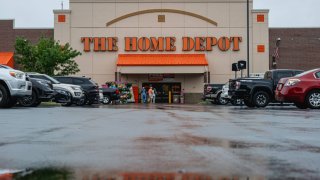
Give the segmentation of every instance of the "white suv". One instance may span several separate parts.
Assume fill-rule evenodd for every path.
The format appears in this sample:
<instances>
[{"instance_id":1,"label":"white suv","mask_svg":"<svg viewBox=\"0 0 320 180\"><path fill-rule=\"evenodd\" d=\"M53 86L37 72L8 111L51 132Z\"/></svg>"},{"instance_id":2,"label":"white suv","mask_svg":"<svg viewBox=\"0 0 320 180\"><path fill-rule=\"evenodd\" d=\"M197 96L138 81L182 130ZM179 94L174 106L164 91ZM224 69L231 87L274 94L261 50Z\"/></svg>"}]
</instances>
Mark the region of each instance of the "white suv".
<instances>
[{"instance_id":1,"label":"white suv","mask_svg":"<svg viewBox=\"0 0 320 180\"><path fill-rule=\"evenodd\" d=\"M32 84L28 79L25 73L11 68L7 66L1 65L0 66L0 107L8 108L14 106L16 103L18 98L20 98L26 96L30 96L32 93Z\"/></svg>"},{"instance_id":2,"label":"white suv","mask_svg":"<svg viewBox=\"0 0 320 180\"><path fill-rule=\"evenodd\" d=\"M55 79L45 74L33 73L27 73L31 78L35 78L42 79L49 81L53 84L53 88L54 90L61 89L67 90L72 96L72 100L70 103L66 103L62 105L69 106L73 104L73 103L79 105L83 105L85 100L85 96L83 91L80 86L76 85L69 84L65 84L61 83Z\"/></svg>"}]
</instances>

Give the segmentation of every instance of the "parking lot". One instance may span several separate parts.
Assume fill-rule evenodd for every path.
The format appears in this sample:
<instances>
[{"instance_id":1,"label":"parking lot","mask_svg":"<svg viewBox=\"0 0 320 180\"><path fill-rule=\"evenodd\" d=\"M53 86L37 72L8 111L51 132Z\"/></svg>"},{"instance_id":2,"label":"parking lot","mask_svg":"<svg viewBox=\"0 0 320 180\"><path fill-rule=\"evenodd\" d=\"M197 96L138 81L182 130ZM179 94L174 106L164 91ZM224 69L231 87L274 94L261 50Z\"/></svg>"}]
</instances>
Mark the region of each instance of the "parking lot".
<instances>
[{"instance_id":1,"label":"parking lot","mask_svg":"<svg viewBox=\"0 0 320 180\"><path fill-rule=\"evenodd\" d=\"M0 109L0 168L22 169L53 166L58 167L69 167L75 171L78 176L101 174L107 175L128 172L149 172L198 173L216 177L282 178L291 177L310 179L320 177L320 110L300 110L293 106L271 106L264 109L249 109L245 107L202 105L133 105L116 105L85 107L73 107L67 108L56 106L42 106L38 108L24 108Z\"/></svg>"}]
</instances>

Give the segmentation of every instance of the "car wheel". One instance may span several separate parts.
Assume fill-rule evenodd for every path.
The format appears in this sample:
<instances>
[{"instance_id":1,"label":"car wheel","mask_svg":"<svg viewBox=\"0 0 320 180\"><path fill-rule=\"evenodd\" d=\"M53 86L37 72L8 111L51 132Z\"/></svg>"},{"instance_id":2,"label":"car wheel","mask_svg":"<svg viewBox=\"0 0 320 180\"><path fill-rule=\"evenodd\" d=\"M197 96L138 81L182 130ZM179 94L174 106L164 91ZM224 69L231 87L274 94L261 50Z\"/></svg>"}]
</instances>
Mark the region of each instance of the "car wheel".
<instances>
[{"instance_id":1,"label":"car wheel","mask_svg":"<svg viewBox=\"0 0 320 180\"><path fill-rule=\"evenodd\" d=\"M220 93L217 98L219 104L222 105L227 105L229 103L228 100L225 99L221 97L221 93Z\"/></svg>"},{"instance_id":2,"label":"car wheel","mask_svg":"<svg viewBox=\"0 0 320 180\"><path fill-rule=\"evenodd\" d=\"M253 97L253 104L259 108L265 107L269 104L270 98L269 94L267 92L263 91L259 91L255 93Z\"/></svg>"},{"instance_id":3,"label":"car wheel","mask_svg":"<svg viewBox=\"0 0 320 180\"><path fill-rule=\"evenodd\" d=\"M319 109L320 107L320 91L318 90L314 90L312 91L307 95L306 99L306 103L309 108L314 109Z\"/></svg>"},{"instance_id":4,"label":"car wheel","mask_svg":"<svg viewBox=\"0 0 320 180\"><path fill-rule=\"evenodd\" d=\"M111 102L111 100L109 96L108 95L104 95L103 100L102 98L102 103L105 104L110 104Z\"/></svg>"},{"instance_id":5,"label":"car wheel","mask_svg":"<svg viewBox=\"0 0 320 180\"><path fill-rule=\"evenodd\" d=\"M247 99L245 99L244 102L244 104L248 107L252 108L256 106L252 103L253 102Z\"/></svg>"},{"instance_id":6,"label":"car wheel","mask_svg":"<svg viewBox=\"0 0 320 180\"><path fill-rule=\"evenodd\" d=\"M309 107L304 103L294 103L297 108L302 109L306 109Z\"/></svg>"},{"instance_id":7,"label":"car wheel","mask_svg":"<svg viewBox=\"0 0 320 180\"><path fill-rule=\"evenodd\" d=\"M86 95L85 95L80 99L76 102L77 107L78 106L84 106L86 104L87 100Z\"/></svg>"},{"instance_id":8,"label":"car wheel","mask_svg":"<svg viewBox=\"0 0 320 180\"><path fill-rule=\"evenodd\" d=\"M9 105L10 99L9 94L7 90L4 86L0 84L0 107L7 107L8 103Z\"/></svg>"},{"instance_id":9,"label":"car wheel","mask_svg":"<svg viewBox=\"0 0 320 180\"><path fill-rule=\"evenodd\" d=\"M20 99L19 100L19 104L24 107L35 107L35 106L38 101L38 96L35 90L32 90L32 94L31 96L27 96L23 97Z\"/></svg>"},{"instance_id":10,"label":"car wheel","mask_svg":"<svg viewBox=\"0 0 320 180\"><path fill-rule=\"evenodd\" d=\"M64 103L63 103L60 105L67 107L72 105L73 103L72 97L70 93L69 96L70 94L69 98L71 98L69 100L71 101ZM67 99L66 98L66 100L67 100Z\"/></svg>"}]
</instances>

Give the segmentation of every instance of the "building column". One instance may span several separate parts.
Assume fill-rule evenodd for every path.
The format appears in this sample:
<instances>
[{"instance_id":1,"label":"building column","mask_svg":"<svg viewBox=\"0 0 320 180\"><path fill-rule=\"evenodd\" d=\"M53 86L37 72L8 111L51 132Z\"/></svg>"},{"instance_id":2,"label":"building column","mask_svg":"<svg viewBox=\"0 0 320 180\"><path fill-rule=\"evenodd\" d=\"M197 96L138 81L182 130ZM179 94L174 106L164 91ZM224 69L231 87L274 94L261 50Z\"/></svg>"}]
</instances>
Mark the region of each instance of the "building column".
<instances>
[{"instance_id":1,"label":"building column","mask_svg":"<svg viewBox=\"0 0 320 180\"><path fill-rule=\"evenodd\" d=\"M59 41L61 45L62 44L71 43L71 20L70 16L71 14L71 10L54 10L54 40Z\"/></svg>"},{"instance_id":2,"label":"building column","mask_svg":"<svg viewBox=\"0 0 320 180\"><path fill-rule=\"evenodd\" d=\"M210 82L210 72L208 71L206 72L204 72L204 82L205 84L209 84Z\"/></svg>"},{"instance_id":3,"label":"building column","mask_svg":"<svg viewBox=\"0 0 320 180\"><path fill-rule=\"evenodd\" d=\"M115 72L115 81L119 81L120 83L121 79L121 72Z\"/></svg>"}]
</instances>

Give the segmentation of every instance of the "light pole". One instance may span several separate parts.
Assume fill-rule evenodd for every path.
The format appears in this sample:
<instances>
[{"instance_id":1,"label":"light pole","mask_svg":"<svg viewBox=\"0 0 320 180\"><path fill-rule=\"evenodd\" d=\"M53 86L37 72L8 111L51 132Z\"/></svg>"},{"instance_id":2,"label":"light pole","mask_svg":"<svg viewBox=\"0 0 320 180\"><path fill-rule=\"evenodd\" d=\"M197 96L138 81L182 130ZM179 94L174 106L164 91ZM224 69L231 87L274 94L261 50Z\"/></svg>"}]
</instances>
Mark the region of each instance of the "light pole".
<instances>
[{"instance_id":1,"label":"light pole","mask_svg":"<svg viewBox=\"0 0 320 180\"><path fill-rule=\"evenodd\" d=\"M281 39L282 38L277 38L276 42L275 46L276 44L275 49L275 51L273 55L272 56L272 67L273 69L277 69L277 64L276 60L279 59L279 50Z\"/></svg>"},{"instance_id":2,"label":"light pole","mask_svg":"<svg viewBox=\"0 0 320 180\"><path fill-rule=\"evenodd\" d=\"M251 76L250 75L250 51L249 47L250 49L250 44L249 39L250 41L250 36L249 21L250 16L249 12L250 14L249 9L250 9L249 4L249 0L247 0L247 66L248 64L247 73L247 77Z\"/></svg>"}]
</instances>

